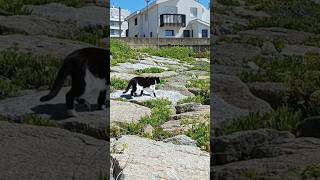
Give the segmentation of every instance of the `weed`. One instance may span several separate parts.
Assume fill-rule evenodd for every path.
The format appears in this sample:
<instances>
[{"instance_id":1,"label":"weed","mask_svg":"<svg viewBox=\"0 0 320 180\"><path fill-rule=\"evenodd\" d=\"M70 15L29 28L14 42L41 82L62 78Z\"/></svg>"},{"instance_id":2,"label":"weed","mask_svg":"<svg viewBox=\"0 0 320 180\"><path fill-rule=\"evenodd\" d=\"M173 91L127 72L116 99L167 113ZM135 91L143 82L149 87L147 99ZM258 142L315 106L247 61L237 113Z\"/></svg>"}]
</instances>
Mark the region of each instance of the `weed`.
<instances>
[{"instance_id":1,"label":"weed","mask_svg":"<svg viewBox=\"0 0 320 180\"><path fill-rule=\"evenodd\" d=\"M160 49L146 48L140 50L140 52L150 54L150 55L163 57L176 59L189 63L193 62L194 60L192 56L194 55L194 51L192 49L184 47L173 47L169 48L164 48Z\"/></svg>"},{"instance_id":2,"label":"weed","mask_svg":"<svg viewBox=\"0 0 320 180\"><path fill-rule=\"evenodd\" d=\"M144 73L161 73L165 71L164 69L156 67L150 67L152 68L148 68L135 71L135 74L140 75Z\"/></svg>"},{"instance_id":3,"label":"weed","mask_svg":"<svg viewBox=\"0 0 320 180\"><path fill-rule=\"evenodd\" d=\"M133 59L137 59L138 55L136 51L132 49L128 46L124 44L117 40L111 39L110 42L111 53L112 53L111 65L115 65L119 63L132 62L135 60Z\"/></svg>"},{"instance_id":4,"label":"weed","mask_svg":"<svg viewBox=\"0 0 320 180\"><path fill-rule=\"evenodd\" d=\"M124 80L117 78L111 78L111 87L112 89L121 90L125 89L127 87L128 83L126 80Z\"/></svg>"}]
</instances>

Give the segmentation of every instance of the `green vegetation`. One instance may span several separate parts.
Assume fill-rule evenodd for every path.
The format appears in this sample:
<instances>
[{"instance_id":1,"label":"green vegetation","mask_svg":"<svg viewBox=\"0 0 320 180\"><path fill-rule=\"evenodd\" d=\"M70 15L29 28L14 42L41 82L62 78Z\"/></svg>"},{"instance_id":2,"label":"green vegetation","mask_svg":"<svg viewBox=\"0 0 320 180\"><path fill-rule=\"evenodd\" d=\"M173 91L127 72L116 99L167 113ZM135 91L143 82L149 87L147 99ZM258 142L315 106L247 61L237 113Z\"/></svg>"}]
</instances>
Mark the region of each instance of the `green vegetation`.
<instances>
[{"instance_id":1,"label":"green vegetation","mask_svg":"<svg viewBox=\"0 0 320 180\"><path fill-rule=\"evenodd\" d=\"M202 103L203 104L210 104L210 79L194 79L190 81L186 84L186 87L191 88L195 88L197 89L196 98L193 100L195 100ZM192 100L191 98L183 101L188 101Z\"/></svg>"},{"instance_id":2,"label":"green vegetation","mask_svg":"<svg viewBox=\"0 0 320 180\"><path fill-rule=\"evenodd\" d=\"M39 126L54 127L59 127L57 126L59 125L54 122L49 120L49 119L41 117L37 115L33 114L29 114L25 115L16 119L11 118L2 116L0 116L0 121L6 121L12 123L21 123L31 125Z\"/></svg>"},{"instance_id":3,"label":"green vegetation","mask_svg":"<svg viewBox=\"0 0 320 180\"><path fill-rule=\"evenodd\" d=\"M256 37L250 37L247 41L247 43L252 45L255 46L262 47L264 42L264 40L260 38Z\"/></svg>"},{"instance_id":4,"label":"green vegetation","mask_svg":"<svg viewBox=\"0 0 320 180\"><path fill-rule=\"evenodd\" d=\"M0 78L0 93L6 97L9 96L14 96L19 89L40 89L44 87L47 88L52 85L56 77L56 75L61 65L61 60L59 60L49 56L35 56L28 53L20 53L13 50L0 51L0 76L5 78L9 81L6 81L2 78ZM10 85L6 87L6 85L10 80Z\"/></svg>"},{"instance_id":5,"label":"green vegetation","mask_svg":"<svg viewBox=\"0 0 320 180\"><path fill-rule=\"evenodd\" d=\"M102 47L104 46L101 40L104 38L109 36L109 27L105 27L102 29L94 28L83 30L82 30L74 36L76 37L65 36L64 38L74 40L83 42L91 44L97 46Z\"/></svg>"},{"instance_id":6,"label":"green vegetation","mask_svg":"<svg viewBox=\"0 0 320 180\"><path fill-rule=\"evenodd\" d=\"M320 35L315 35L311 37L305 42L305 45L311 46L320 47Z\"/></svg>"},{"instance_id":7,"label":"green vegetation","mask_svg":"<svg viewBox=\"0 0 320 180\"><path fill-rule=\"evenodd\" d=\"M112 53L111 65L115 65L119 63L131 62L139 57L136 51L132 49L128 46L124 44L117 40L111 39L110 42L111 53Z\"/></svg>"},{"instance_id":8,"label":"green vegetation","mask_svg":"<svg viewBox=\"0 0 320 180\"><path fill-rule=\"evenodd\" d=\"M183 99L179 101L178 102L177 104L192 103L192 102L204 104L205 100L206 99L202 96L200 95L196 95L198 96L188 97Z\"/></svg>"},{"instance_id":9,"label":"green vegetation","mask_svg":"<svg viewBox=\"0 0 320 180\"><path fill-rule=\"evenodd\" d=\"M23 6L25 5L39 5L51 3L56 2L64 4L68 6L79 7L83 6L85 2L84 0L0 0L0 9L2 9L11 13L15 15L18 14L29 14L32 12Z\"/></svg>"},{"instance_id":10,"label":"green vegetation","mask_svg":"<svg viewBox=\"0 0 320 180\"><path fill-rule=\"evenodd\" d=\"M266 114L256 113L251 113L247 116L238 119L233 121L231 124L224 125L220 133L223 135L229 134L240 131L253 130L264 128L276 129L277 130L284 131L288 131L294 134L296 133L298 124L299 124L301 116L301 112L296 112L292 109L286 106L284 106L279 108L273 112L265 113Z\"/></svg>"},{"instance_id":11,"label":"green vegetation","mask_svg":"<svg viewBox=\"0 0 320 180\"><path fill-rule=\"evenodd\" d=\"M135 74L140 75L144 73L161 73L165 71L164 69L156 67L150 67L152 68L148 68L135 71Z\"/></svg>"},{"instance_id":12,"label":"green vegetation","mask_svg":"<svg viewBox=\"0 0 320 180\"><path fill-rule=\"evenodd\" d=\"M196 70L210 72L210 64L209 62L202 61L200 62L196 62L192 64L195 66L190 69L192 70Z\"/></svg>"},{"instance_id":13,"label":"green vegetation","mask_svg":"<svg viewBox=\"0 0 320 180\"><path fill-rule=\"evenodd\" d=\"M158 99L156 100L152 100L144 102L143 105L152 109L152 111L151 116L147 116L142 118L139 122L135 122L131 123L130 124L126 123L120 125L121 134L131 134L136 135L145 136L143 130L146 125L151 125L154 129L154 131L151 138L158 140L159 140L173 136L169 133L164 131L163 130L160 126L165 122L169 120L170 116L172 113L171 106L170 108L171 103L169 100L165 99ZM114 126L112 130L113 133L110 135L115 135L119 134L119 130L118 128Z\"/></svg>"},{"instance_id":14,"label":"green vegetation","mask_svg":"<svg viewBox=\"0 0 320 180\"><path fill-rule=\"evenodd\" d=\"M237 0L218 0L219 3L224 5L227 6L240 6L240 2Z\"/></svg>"},{"instance_id":15,"label":"green vegetation","mask_svg":"<svg viewBox=\"0 0 320 180\"><path fill-rule=\"evenodd\" d=\"M184 133L188 136L197 141L197 145L203 150L210 152L210 119L209 114L208 116L202 117L200 119L200 117L196 120L191 120L189 119L183 120L182 124L186 125L190 124L192 126Z\"/></svg>"},{"instance_id":16,"label":"green vegetation","mask_svg":"<svg viewBox=\"0 0 320 180\"><path fill-rule=\"evenodd\" d=\"M309 167L308 165L306 169L302 171L301 176L302 180L306 180L312 178L315 180L319 179L320 175L320 165L310 165Z\"/></svg>"},{"instance_id":17,"label":"green vegetation","mask_svg":"<svg viewBox=\"0 0 320 180\"><path fill-rule=\"evenodd\" d=\"M119 90L123 90L127 87L128 83L126 80L124 80L117 78L111 78L111 89Z\"/></svg>"},{"instance_id":18,"label":"green vegetation","mask_svg":"<svg viewBox=\"0 0 320 180\"><path fill-rule=\"evenodd\" d=\"M173 47L169 48L164 48L160 49L148 48L141 49L140 52L149 54L150 55L176 59L189 63L193 62L194 60L193 58L194 52L192 49L183 47Z\"/></svg>"},{"instance_id":19,"label":"green vegetation","mask_svg":"<svg viewBox=\"0 0 320 180\"><path fill-rule=\"evenodd\" d=\"M320 33L320 24L319 20L320 14L320 5L317 4L311 1L293 0L286 1L280 0L246 0L246 5L255 6L254 10L261 10L268 13L273 17L265 18L254 19L250 21L250 29L258 27L281 27L290 29L301 30L318 34Z\"/></svg>"}]
</instances>

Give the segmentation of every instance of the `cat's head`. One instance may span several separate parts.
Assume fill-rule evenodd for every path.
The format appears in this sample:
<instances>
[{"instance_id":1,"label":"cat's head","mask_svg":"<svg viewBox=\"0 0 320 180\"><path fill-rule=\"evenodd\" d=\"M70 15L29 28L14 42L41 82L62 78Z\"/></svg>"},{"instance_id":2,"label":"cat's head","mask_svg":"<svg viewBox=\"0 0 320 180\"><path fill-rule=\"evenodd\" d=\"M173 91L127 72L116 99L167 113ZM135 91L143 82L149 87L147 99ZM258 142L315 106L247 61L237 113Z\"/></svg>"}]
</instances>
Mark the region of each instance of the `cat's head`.
<instances>
[{"instance_id":1,"label":"cat's head","mask_svg":"<svg viewBox=\"0 0 320 180\"><path fill-rule=\"evenodd\" d=\"M160 77L154 77L155 82L158 84L160 83Z\"/></svg>"}]
</instances>

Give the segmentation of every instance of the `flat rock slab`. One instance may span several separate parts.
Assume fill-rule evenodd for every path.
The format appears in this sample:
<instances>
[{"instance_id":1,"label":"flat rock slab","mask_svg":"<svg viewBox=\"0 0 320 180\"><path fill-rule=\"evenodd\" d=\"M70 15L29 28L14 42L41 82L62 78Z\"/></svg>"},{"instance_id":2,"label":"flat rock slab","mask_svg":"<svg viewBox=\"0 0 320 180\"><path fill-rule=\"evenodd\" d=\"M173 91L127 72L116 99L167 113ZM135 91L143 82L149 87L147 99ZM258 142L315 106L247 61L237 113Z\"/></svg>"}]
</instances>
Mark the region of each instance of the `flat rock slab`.
<instances>
[{"instance_id":1,"label":"flat rock slab","mask_svg":"<svg viewBox=\"0 0 320 180\"><path fill-rule=\"evenodd\" d=\"M110 94L110 98L112 99L123 98L128 100L129 101L138 102L142 102L150 100L161 99L167 99L171 101L174 106L178 101L179 101L187 97L188 96L183 95L179 92L175 91L159 90L156 90L156 97L152 97L154 96L150 94L147 93L149 92L144 92L144 95L142 96L132 97L130 94L131 89L127 94L123 94L123 91L119 90L115 92Z\"/></svg>"},{"instance_id":2,"label":"flat rock slab","mask_svg":"<svg viewBox=\"0 0 320 180\"><path fill-rule=\"evenodd\" d=\"M161 66L155 65L150 65L142 63L136 63L134 64L130 63L121 63L116 66L111 67L111 71L113 72L124 73L133 73L138 70L141 70L149 68L160 68L166 70L168 69L166 68Z\"/></svg>"},{"instance_id":3,"label":"flat rock slab","mask_svg":"<svg viewBox=\"0 0 320 180\"><path fill-rule=\"evenodd\" d=\"M128 147L123 153L117 154L115 153L110 155L119 163L119 169L124 168L123 174L126 179L134 180L165 179L188 179L192 180L205 179L209 179L210 165L210 158L209 153L202 151L197 147L182 145L177 145L170 143L159 142L152 140L135 136L123 136L117 141L113 141L111 147L115 144L121 147L124 143Z\"/></svg>"},{"instance_id":4,"label":"flat rock slab","mask_svg":"<svg viewBox=\"0 0 320 180\"><path fill-rule=\"evenodd\" d=\"M110 75L111 78L114 78L123 80L127 80L128 81L137 76L136 74L121 73L115 72L111 72Z\"/></svg>"},{"instance_id":5,"label":"flat rock slab","mask_svg":"<svg viewBox=\"0 0 320 180\"><path fill-rule=\"evenodd\" d=\"M87 6L80 8L75 8L66 6L62 4L54 3L50 3L50 4L34 6L27 6L28 8L32 10L32 15L36 15L37 16L42 17L58 22L62 22L67 23L74 22L82 28L95 27L102 27L107 26L107 21L106 21L109 10L106 8L94 6Z\"/></svg>"},{"instance_id":6,"label":"flat rock slab","mask_svg":"<svg viewBox=\"0 0 320 180\"><path fill-rule=\"evenodd\" d=\"M14 48L21 52L29 52L35 55L39 55L44 56L49 55L53 57L60 58L64 58L69 54L78 49L84 48L87 47L92 47L92 45L86 43L68 40L64 39L60 39L49 37L42 35L29 35L31 36L25 35L21 35L15 34L17 35L8 35L0 36L0 50L4 50L10 48Z\"/></svg>"},{"instance_id":7,"label":"flat rock slab","mask_svg":"<svg viewBox=\"0 0 320 180\"><path fill-rule=\"evenodd\" d=\"M111 122L124 122L128 123L135 122L139 121L142 117L151 115L151 111L149 108L136 104L128 102L116 101L111 100L110 105L111 105L111 109L110 113L111 119L110 117Z\"/></svg>"},{"instance_id":8,"label":"flat rock slab","mask_svg":"<svg viewBox=\"0 0 320 180\"><path fill-rule=\"evenodd\" d=\"M4 122L0 122L0 175L2 179L13 179L18 180L31 179L35 180L48 179L57 179L64 180L77 179L81 180L90 179L99 179L99 173L106 173L108 169L108 158L107 151L108 145L106 141L100 140L83 135L56 128L42 127L10 123Z\"/></svg>"},{"instance_id":9,"label":"flat rock slab","mask_svg":"<svg viewBox=\"0 0 320 180\"><path fill-rule=\"evenodd\" d=\"M44 95L47 95L48 91L37 92L27 95L19 97L11 98L0 101L0 114L4 116L14 117L18 116L22 116L28 114L35 114L53 120L58 123L64 124L68 123L79 123L88 125L93 128L98 129L103 129L109 124L108 119L108 110L98 111L94 110L90 111L80 106L75 106L78 110L78 116L71 118L66 118L65 94L68 92L69 88L65 86L55 98L47 102L41 103L39 99ZM93 95L88 99L93 105L97 101L95 96Z\"/></svg>"},{"instance_id":10,"label":"flat rock slab","mask_svg":"<svg viewBox=\"0 0 320 180\"><path fill-rule=\"evenodd\" d=\"M311 52L320 53L320 48L311 46L297 45L285 45L281 52L281 55L292 56L304 56L307 54L305 53Z\"/></svg>"},{"instance_id":11,"label":"flat rock slab","mask_svg":"<svg viewBox=\"0 0 320 180\"><path fill-rule=\"evenodd\" d=\"M43 18L32 15L21 15L17 16L0 16L0 26L2 30L2 31L12 33L21 33L31 35L45 35L57 37L68 37L77 33L79 33L75 25L63 23L56 22Z\"/></svg>"}]
</instances>

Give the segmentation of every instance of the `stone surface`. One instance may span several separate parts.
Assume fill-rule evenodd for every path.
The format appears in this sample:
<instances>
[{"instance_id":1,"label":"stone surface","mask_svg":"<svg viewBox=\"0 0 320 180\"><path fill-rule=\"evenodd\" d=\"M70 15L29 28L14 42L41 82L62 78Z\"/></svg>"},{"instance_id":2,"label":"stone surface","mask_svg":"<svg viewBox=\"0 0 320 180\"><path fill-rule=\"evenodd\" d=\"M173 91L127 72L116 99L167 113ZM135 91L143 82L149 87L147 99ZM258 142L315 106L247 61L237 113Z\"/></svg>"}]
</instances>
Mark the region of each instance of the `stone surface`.
<instances>
[{"instance_id":1,"label":"stone surface","mask_svg":"<svg viewBox=\"0 0 320 180\"><path fill-rule=\"evenodd\" d=\"M281 52L281 55L292 56L304 56L309 52L313 52L320 53L320 48L311 46L297 45L285 45Z\"/></svg>"},{"instance_id":2,"label":"stone surface","mask_svg":"<svg viewBox=\"0 0 320 180\"><path fill-rule=\"evenodd\" d=\"M35 55L39 55L43 56L50 55L50 56L63 59L64 58L69 54L78 49L79 49L87 47L91 47L93 46L86 43L74 41L63 39L59 39L46 36L42 35L37 35L31 36L21 35L15 34L17 35L6 35L0 36L0 50L4 50L10 48L14 48L21 52L29 52Z\"/></svg>"},{"instance_id":3,"label":"stone surface","mask_svg":"<svg viewBox=\"0 0 320 180\"><path fill-rule=\"evenodd\" d=\"M185 145L197 147L197 142L189 137L185 135L180 135L176 136L173 137L169 138L168 138L162 141L165 142L170 142L177 145Z\"/></svg>"},{"instance_id":4,"label":"stone surface","mask_svg":"<svg viewBox=\"0 0 320 180\"><path fill-rule=\"evenodd\" d=\"M71 132L58 128L40 127L27 125L15 124L4 122L0 122L0 147L0 175L2 179L14 179L18 180L27 179L39 180L44 179L59 179L63 180L76 179L99 179L99 173L106 173L108 169L107 147L107 142L102 140L98 140L91 137Z\"/></svg>"},{"instance_id":5,"label":"stone surface","mask_svg":"<svg viewBox=\"0 0 320 180\"><path fill-rule=\"evenodd\" d=\"M122 144L126 144L127 148L124 152L120 154L114 153L110 155L119 163L119 167L123 168L123 174L126 179L136 180L163 179L188 179L192 180L201 179L209 179L210 164L209 161L209 153L201 151L198 147L187 146L183 145L175 145L171 143L158 142L153 140L142 138L135 136L123 136L117 141L112 141L111 146L115 143Z\"/></svg>"},{"instance_id":6,"label":"stone surface","mask_svg":"<svg viewBox=\"0 0 320 180\"><path fill-rule=\"evenodd\" d=\"M111 104L110 102L111 107L110 114L110 118L111 122L127 122L125 123L135 122L139 121L142 117L151 115L151 111L149 108L136 104L128 102L116 101L111 100Z\"/></svg>"},{"instance_id":7,"label":"stone surface","mask_svg":"<svg viewBox=\"0 0 320 180\"><path fill-rule=\"evenodd\" d=\"M108 110L97 111L99 110L94 110L94 105L97 101L96 98L99 94L90 96L88 100L92 105L93 109L91 111L81 106L75 106L78 111L78 116L71 118L66 118L66 114L65 95L68 92L69 88L65 86L55 98L47 102L41 103L39 99L48 93L48 91L37 92L27 95L19 97L11 98L0 101L0 114L4 116L14 117L21 116L28 114L34 114L38 115L42 117L48 118L60 124L66 125L85 124L92 128L97 129L104 130L109 123L107 118L108 114Z\"/></svg>"},{"instance_id":8,"label":"stone surface","mask_svg":"<svg viewBox=\"0 0 320 180\"><path fill-rule=\"evenodd\" d=\"M297 133L299 137L313 137L320 138L320 130L319 132L320 126L320 118L319 116L315 116L313 117L307 118L302 121L299 125L298 128Z\"/></svg>"},{"instance_id":9,"label":"stone surface","mask_svg":"<svg viewBox=\"0 0 320 180\"><path fill-rule=\"evenodd\" d=\"M216 95L221 98L227 103L242 109L248 110L250 112L262 112L260 113L272 111L272 109L270 105L264 101L254 96L250 91L246 84L243 83L238 77L226 75L218 74L214 74L213 77L213 81L215 82L213 85L213 89Z\"/></svg>"},{"instance_id":10,"label":"stone surface","mask_svg":"<svg viewBox=\"0 0 320 180\"><path fill-rule=\"evenodd\" d=\"M202 104L196 103L186 103L178 105L175 106L176 110L176 113L179 114L187 112L196 111L198 110L201 105Z\"/></svg>"},{"instance_id":11,"label":"stone surface","mask_svg":"<svg viewBox=\"0 0 320 180\"><path fill-rule=\"evenodd\" d=\"M107 8L100 7L94 6L87 6L80 8L75 8L56 3L49 3L51 4L41 5L28 6L32 11L32 15L34 15L52 20L53 21L61 22L66 23L75 23L81 27L82 28L98 27L101 28L108 25L106 20L107 16Z\"/></svg>"},{"instance_id":12,"label":"stone surface","mask_svg":"<svg viewBox=\"0 0 320 180\"><path fill-rule=\"evenodd\" d=\"M129 93L132 91L130 89L127 94L123 94L123 91L119 90L110 94L110 98L114 99L119 98L123 98L133 102L142 102L150 100L159 99L169 99L172 103L173 105L177 103L180 100L185 98L187 97L183 95L179 92L175 91L159 90L156 90L156 97L153 97L153 95L148 93L149 92L144 92L144 94L143 96L131 97Z\"/></svg>"}]
</instances>

